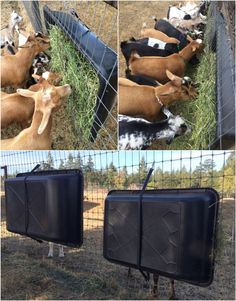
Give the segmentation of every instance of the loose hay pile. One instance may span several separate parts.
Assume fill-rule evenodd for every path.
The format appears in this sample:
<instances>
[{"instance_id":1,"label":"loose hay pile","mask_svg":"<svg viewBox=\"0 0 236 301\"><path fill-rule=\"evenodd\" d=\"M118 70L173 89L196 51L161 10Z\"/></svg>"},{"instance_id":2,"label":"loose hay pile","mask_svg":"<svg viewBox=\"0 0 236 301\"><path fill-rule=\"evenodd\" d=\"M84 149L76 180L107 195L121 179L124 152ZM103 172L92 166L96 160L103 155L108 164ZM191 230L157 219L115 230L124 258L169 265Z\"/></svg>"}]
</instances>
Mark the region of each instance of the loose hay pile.
<instances>
[{"instance_id":1,"label":"loose hay pile","mask_svg":"<svg viewBox=\"0 0 236 301\"><path fill-rule=\"evenodd\" d=\"M70 84L72 89L72 93L68 101L69 114L70 114L74 124L74 128L79 140L79 146L84 146L88 143L94 115L97 93L99 86L98 76L89 63L78 51L73 44L59 28L55 26L52 26L49 33L51 44L51 70L62 74L62 84Z\"/></svg>"}]
</instances>

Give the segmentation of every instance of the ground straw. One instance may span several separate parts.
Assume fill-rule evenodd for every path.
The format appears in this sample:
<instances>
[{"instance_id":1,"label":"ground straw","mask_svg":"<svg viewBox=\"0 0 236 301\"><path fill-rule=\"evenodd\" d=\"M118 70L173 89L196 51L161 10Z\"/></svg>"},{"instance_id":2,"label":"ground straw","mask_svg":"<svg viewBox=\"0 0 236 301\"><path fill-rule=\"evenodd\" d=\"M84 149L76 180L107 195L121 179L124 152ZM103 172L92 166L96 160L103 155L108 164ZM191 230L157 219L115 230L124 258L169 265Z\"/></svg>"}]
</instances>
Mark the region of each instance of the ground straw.
<instances>
[{"instance_id":1,"label":"ground straw","mask_svg":"<svg viewBox=\"0 0 236 301\"><path fill-rule=\"evenodd\" d=\"M97 93L99 85L98 77L92 66L90 64L79 52L74 45L58 27L52 26L49 33L51 44L51 70L57 72L61 73L63 77L62 84L70 84L72 89L72 93L68 101L68 110L74 123L74 128L80 140L84 145L88 144L90 132L92 126L95 108Z\"/></svg>"}]
</instances>

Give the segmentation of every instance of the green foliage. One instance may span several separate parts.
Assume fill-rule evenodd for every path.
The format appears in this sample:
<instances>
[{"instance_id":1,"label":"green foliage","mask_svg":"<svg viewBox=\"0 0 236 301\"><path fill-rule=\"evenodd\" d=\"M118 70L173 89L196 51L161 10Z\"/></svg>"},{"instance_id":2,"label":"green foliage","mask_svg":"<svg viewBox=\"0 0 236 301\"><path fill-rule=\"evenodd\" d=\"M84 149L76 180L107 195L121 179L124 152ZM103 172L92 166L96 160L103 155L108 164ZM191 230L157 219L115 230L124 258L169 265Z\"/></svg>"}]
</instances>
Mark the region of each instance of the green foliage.
<instances>
[{"instance_id":1,"label":"green foliage","mask_svg":"<svg viewBox=\"0 0 236 301\"><path fill-rule=\"evenodd\" d=\"M191 135L185 136L175 140L172 145L172 149L209 149L209 145L215 140L216 130L216 95L215 91L216 81L216 54L211 49L209 43L209 33L212 22L207 24L206 32L204 39L205 48L200 58L200 61L196 68L189 67L186 73L189 76L191 76L193 80L199 84L197 98L194 100L183 102L176 104L176 112L184 117L187 123L192 127L192 131Z\"/></svg>"},{"instance_id":2,"label":"green foliage","mask_svg":"<svg viewBox=\"0 0 236 301\"><path fill-rule=\"evenodd\" d=\"M52 71L61 73L63 77L62 84L71 84L72 92L68 100L68 107L71 117L74 122L74 125L76 132L79 136L81 141L88 141L93 120L93 116L96 102L97 93L99 85L97 74L92 67L82 55L77 50L74 45L58 27L52 26L49 33L51 44L51 67Z\"/></svg>"}]
</instances>

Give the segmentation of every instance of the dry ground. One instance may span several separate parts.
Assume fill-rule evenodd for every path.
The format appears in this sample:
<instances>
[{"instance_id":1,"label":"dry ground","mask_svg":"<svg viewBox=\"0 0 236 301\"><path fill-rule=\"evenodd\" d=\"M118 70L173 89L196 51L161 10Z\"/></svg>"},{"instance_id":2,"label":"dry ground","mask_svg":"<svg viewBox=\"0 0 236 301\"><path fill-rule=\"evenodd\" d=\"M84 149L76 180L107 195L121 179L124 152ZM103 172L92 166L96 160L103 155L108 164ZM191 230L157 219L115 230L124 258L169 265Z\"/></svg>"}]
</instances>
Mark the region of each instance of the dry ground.
<instances>
[{"instance_id":1,"label":"dry ground","mask_svg":"<svg viewBox=\"0 0 236 301\"><path fill-rule=\"evenodd\" d=\"M105 130L102 129L99 133L99 137L96 142L93 144L87 141L80 141L73 127L73 121L66 104L64 104L59 111L55 113L53 119L52 138L53 142L52 149L117 149L117 139L116 132L117 124L116 119L117 111L115 106L110 117L107 120L104 126ZM40 7L42 11L43 5L48 5L50 9L67 11L67 9L74 8L78 13L84 23L112 48L117 52L117 31L115 26L117 18L117 10L101 1L90 2L60 1L40 1ZM23 27L26 31L33 32L33 28L25 9L21 1L1 1L1 28L8 24L9 14L14 10L24 17ZM2 131L2 138L10 138L15 136L23 129L15 124ZM108 137L110 133L111 138Z\"/></svg>"},{"instance_id":2,"label":"dry ground","mask_svg":"<svg viewBox=\"0 0 236 301\"><path fill-rule=\"evenodd\" d=\"M85 191L84 214L84 243L80 249L65 248L66 255L63 259L57 257L57 247L55 251L56 255L52 260L47 258L48 247L47 243L40 244L28 238L7 232L5 226L5 202L3 193L1 202L2 208L2 230L1 234L2 258L2 299L6 300L33 299L43 300L58 299L152 299L151 290L152 283L146 284L139 272L133 270L133 277L127 282L127 268L110 263L102 257L104 200L108 191L94 188ZM234 272L234 246L232 240L232 225L234 218L234 199L227 199L222 204L224 239L220 241L222 253L217 256L215 275L212 285L206 288L202 288L177 281L176 286L176 292L179 299L198 300L208 300L218 299L233 300L235 283ZM159 284L160 299L167 299L169 295L169 281L162 277Z\"/></svg>"}]
</instances>

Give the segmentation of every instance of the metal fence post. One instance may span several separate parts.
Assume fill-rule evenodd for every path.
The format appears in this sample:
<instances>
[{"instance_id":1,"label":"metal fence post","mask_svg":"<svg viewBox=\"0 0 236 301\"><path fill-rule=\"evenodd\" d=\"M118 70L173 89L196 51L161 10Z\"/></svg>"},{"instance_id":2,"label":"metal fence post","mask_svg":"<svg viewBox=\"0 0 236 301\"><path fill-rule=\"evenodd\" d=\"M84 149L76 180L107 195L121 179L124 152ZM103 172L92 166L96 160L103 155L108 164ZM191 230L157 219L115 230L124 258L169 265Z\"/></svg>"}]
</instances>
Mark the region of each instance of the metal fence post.
<instances>
[{"instance_id":1,"label":"metal fence post","mask_svg":"<svg viewBox=\"0 0 236 301\"><path fill-rule=\"evenodd\" d=\"M32 25L33 26L35 31L38 32L44 32L42 22L42 20L39 7L39 2L38 0L34 0L32 1L22 1L29 17Z\"/></svg>"}]
</instances>

